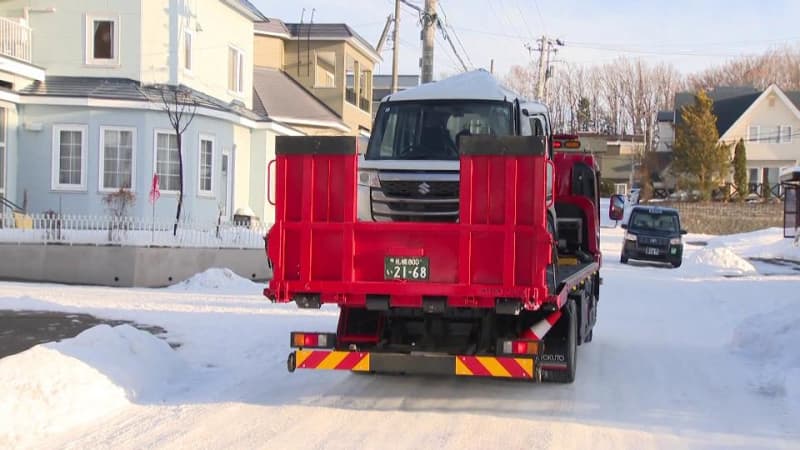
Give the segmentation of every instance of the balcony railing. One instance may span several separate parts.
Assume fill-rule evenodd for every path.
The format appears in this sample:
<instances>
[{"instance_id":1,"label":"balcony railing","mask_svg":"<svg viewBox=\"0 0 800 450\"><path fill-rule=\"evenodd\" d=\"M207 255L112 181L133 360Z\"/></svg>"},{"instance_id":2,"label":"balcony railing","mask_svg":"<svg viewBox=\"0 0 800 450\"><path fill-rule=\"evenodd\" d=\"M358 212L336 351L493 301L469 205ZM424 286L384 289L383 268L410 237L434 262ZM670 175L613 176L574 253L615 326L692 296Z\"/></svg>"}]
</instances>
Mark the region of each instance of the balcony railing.
<instances>
[{"instance_id":1,"label":"balcony railing","mask_svg":"<svg viewBox=\"0 0 800 450\"><path fill-rule=\"evenodd\" d=\"M32 61L31 46L32 35L31 28L12 19L0 17L0 54L29 63Z\"/></svg>"}]
</instances>

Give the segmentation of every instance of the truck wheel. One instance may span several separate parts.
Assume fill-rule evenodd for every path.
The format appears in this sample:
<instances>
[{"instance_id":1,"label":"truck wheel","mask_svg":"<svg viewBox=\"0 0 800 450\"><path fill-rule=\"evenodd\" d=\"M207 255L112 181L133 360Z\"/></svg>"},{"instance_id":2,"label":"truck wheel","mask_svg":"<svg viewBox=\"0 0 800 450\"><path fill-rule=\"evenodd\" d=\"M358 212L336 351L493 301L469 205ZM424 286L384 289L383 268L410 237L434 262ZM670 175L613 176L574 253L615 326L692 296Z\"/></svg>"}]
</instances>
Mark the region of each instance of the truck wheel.
<instances>
[{"instance_id":1,"label":"truck wheel","mask_svg":"<svg viewBox=\"0 0 800 450\"><path fill-rule=\"evenodd\" d=\"M682 260L680 260L671 263L673 267L673 268L677 268L681 267L682 263Z\"/></svg>"},{"instance_id":2,"label":"truck wheel","mask_svg":"<svg viewBox=\"0 0 800 450\"><path fill-rule=\"evenodd\" d=\"M627 264L629 259L627 255L624 254L626 253L621 253L620 259L620 263L625 264Z\"/></svg>"},{"instance_id":3,"label":"truck wheel","mask_svg":"<svg viewBox=\"0 0 800 450\"><path fill-rule=\"evenodd\" d=\"M570 300L564 308L566 314L562 317L568 320L567 324L565 348L565 353L567 370L551 370L547 371L547 379L559 383L571 383L575 381L576 373L578 329L576 305L574 301Z\"/></svg>"}]
</instances>

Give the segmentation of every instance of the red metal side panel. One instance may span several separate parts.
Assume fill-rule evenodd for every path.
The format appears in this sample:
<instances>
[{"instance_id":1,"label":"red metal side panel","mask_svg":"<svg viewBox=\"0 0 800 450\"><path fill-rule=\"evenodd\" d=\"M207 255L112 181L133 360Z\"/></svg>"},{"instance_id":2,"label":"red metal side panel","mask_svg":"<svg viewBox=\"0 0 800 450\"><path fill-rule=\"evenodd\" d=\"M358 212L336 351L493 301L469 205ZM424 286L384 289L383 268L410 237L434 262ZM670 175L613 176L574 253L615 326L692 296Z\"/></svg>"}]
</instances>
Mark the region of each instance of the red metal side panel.
<instances>
[{"instance_id":1,"label":"red metal side panel","mask_svg":"<svg viewBox=\"0 0 800 450\"><path fill-rule=\"evenodd\" d=\"M290 301L296 294L319 294L322 301L354 306L364 305L367 294L387 295L394 307L421 307L423 296L444 296L452 307L493 307L497 297L520 298L529 309L537 308L546 300L545 267L550 261L552 244L545 225L546 158L534 155L462 155L461 160L460 224L356 222L356 154L323 154L279 154L277 159L276 222L269 236L269 255L275 267L273 279L265 293L278 301ZM384 260L386 256L429 257L431 278L424 282L385 280Z\"/></svg>"}]
</instances>

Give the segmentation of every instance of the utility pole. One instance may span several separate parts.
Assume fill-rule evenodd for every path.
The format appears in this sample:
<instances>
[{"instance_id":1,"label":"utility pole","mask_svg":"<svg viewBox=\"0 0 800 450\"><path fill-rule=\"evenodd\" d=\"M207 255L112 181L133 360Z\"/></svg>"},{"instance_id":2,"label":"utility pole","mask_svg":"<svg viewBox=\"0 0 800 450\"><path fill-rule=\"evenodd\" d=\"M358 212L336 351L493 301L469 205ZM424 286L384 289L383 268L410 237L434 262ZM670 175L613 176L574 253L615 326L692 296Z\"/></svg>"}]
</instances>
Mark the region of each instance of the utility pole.
<instances>
[{"instance_id":1,"label":"utility pole","mask_svg":"<svg viewBox=\"0 0 800 450\"><path fill-rule=\"evenodd\" d=\"M391 93L396 93L399 89L398 85L399 73L398 74L399 66L399 37L400 15L400 0L395 0L394 26L393 33L393 51L392 74Z\"/></svg>"},{"instance_id":2,"label":"utility pole","mask_svg":"<svg viewBox=\"0 0 800 450\"><path fill-rule=\"evenodd\" d=\"M539 101L544 101L546 77L547 63L545 59L545 54L549 54L549 41L546 36L543 35L539 40L539 58L538 71L537 96Z\"/></svg>"},{"instance_id":3,"label":"utility pole","mask_svg":"<svg viewBox=\"0 0 800 450\"><path fill-rule=\"evenodd\" d=\"M545 35L544 35L536 41L540 44L537 49L539 53L538 69L537 92L538 100L543 102L546 101L546 82L550 75L550 55L555 53L559 50L554 46L562 46L565 44L559 39L553 39L549 38ZM529 45L525 45L530 53L534 49Z\"/></svg>"},{"instance_id":4,"label":"utility pole","mask_svg":"<svg viewBox=\"0 0 800 450\"><path fill-rule=\"evenodd\" d=\"M425 8L423 16L422 45L421 76L421 84L428 83L433 81L434 62L434 47L436 27L438 20L436 11L437 9L437 0L425 0Z\"/></svg>"}]
</instances>

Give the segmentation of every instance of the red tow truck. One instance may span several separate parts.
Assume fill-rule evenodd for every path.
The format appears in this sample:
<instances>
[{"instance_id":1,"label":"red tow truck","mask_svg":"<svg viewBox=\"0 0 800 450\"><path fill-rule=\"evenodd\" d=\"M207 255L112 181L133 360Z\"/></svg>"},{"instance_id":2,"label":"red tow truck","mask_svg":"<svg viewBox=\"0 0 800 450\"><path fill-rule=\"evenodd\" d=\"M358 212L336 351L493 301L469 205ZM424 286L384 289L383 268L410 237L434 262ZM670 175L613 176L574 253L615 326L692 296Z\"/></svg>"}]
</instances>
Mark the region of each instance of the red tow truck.
<instances>
[{"instance_id":1,"label":"red tow truck","mask_svg":"<svg viewBox=\"0 0 800 450\"><path fill-rule=\"evenodd\" d=\"M326 369L364 372L499 377L541 381L571 382L575 379L577 346L592 340L600 288L599 204L598 169L592 154L555 152L554 147L574 148L574 138L557 139L550 133L545 107L503 93L495 99L488 94L479 101L497 101L491 112L511 120L505 133L485 126L496 118L479 118L448 90L444 93L451 116L441 116L448 128L465 126L471 133L449 133L456 150L452 160L457 166L457 216L450 221L414 220L409 211L399 220L381 221L359 220L358 189L364 187L356 137L278 137L276 144L276 217L267 239L267 254L274 273L264 294L274 302L295 302L299 308L318 308L326 304L339 305L337 330L291 332L288 369ZM435 175L418 169L413 173L379 173L367 187L374 192L385 178L396 184L399 177L423 177L418 189L407 189L403 212L425 201L426 212L437 206ZM429 97L420 102L408 96L383 100L375 126L396 110L408 115L413 102L430 106ZM377 197L383 202L400 202L400 194L384 191ZM426 97L438 95L426 85ZM380 129L370 139L380 140Z\"/></svg>"}]
</instances>

